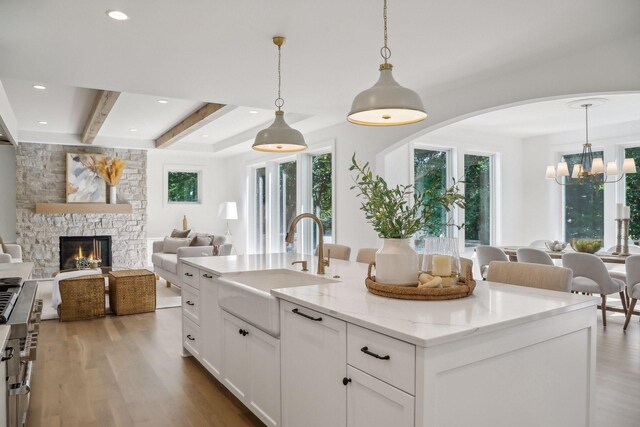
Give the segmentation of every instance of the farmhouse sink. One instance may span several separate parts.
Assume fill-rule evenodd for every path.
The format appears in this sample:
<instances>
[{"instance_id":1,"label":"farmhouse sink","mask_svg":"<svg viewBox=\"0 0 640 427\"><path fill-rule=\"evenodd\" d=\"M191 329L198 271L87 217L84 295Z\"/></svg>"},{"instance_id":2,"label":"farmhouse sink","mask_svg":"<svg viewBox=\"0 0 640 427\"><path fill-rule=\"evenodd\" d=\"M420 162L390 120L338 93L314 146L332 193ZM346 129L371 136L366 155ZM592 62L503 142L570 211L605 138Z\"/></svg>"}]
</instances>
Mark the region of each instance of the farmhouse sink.
<instances>
[{"instance_id":1,"label":"farmhouse sink","mask_svg":"<svg viewBox=\"0 0 640 427\"><path fill-rule=\"evenodd\" d=\"M303 273L285 269L271 270L244 272L236 273L222 276L219 280L218 300L220 307L275 337L279 337L280 330L279 307L279 300L270 294L271 289L287 288L338 282L327 278L308 273Z\"/></svg>"}]
</instances>

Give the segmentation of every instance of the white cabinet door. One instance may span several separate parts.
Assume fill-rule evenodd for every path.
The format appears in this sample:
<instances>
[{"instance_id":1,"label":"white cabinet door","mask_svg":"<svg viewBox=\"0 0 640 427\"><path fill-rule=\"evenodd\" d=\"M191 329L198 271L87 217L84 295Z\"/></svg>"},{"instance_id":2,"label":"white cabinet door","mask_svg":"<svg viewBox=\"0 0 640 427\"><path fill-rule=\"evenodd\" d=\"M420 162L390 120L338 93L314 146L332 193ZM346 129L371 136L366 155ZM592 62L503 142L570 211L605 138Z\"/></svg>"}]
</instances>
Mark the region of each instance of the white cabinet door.
<instances>
[{"instance_id":1,"label":"white cabinet door","mask_svg":"<svg viewBox=\"0 0 640 427\"><path fill-rule=\"evenodd\" d=\"M200 270L199 272L200 276L199 280L200 284L200 317L201 333L203 340L201 344L201 360L206 369L217 378L220 379L222 362L222 315L221 310L218 304L218 286L217 279L207 272Z\"/></svg>"},{"instance_id":2,"label":"white cabinet door","mask_svg":"<svg viewBox=\"0 0 640 427\"><path fill-rule=\"evenodd\" d=\"M248 338L249 365L246 369L249 373L248 407L267 425L275 427L280 425L280 344L279 340L253 327L247 327L248 334L245 338Z\"/></svg>"},{"instance_id":3,"label":"white cabinet door","mask_svg":"<svg viewBox=\"0 0 640 427\"><path fill-rule=\"evenodd\" d=\"M246 329L246 323L232 315L223 311L223 381L225 385L237 398L246 403L246 396L248 389L249 380L247 367L249 354L248 353L248 339L243 333Z\"/></svg>"},{"instance_id":4,"label":"white cabinet door","mask_svg":"<svg viewBox=\"0 0 640 427\"><path fill-rule=\"evenodd\" d=\"M346 324L342 321L281 300L280 316L281 322L282 418L283 427L324 427L328 426L337 427L344 426L346 422L346 388L342 382L346 372Z\"/></svg>"},{"instance_id":5,"label":"white cabinet door","mask_svg":"<svg viewBox=\"0 0 640 427\"><path fill-rule=\"evenodd\" d=\"M347 365L347 376L349 381L347 387L347 427L414 427L414 414L415 398L408 394L353 367Z\"/></svg>"}]
</instances>

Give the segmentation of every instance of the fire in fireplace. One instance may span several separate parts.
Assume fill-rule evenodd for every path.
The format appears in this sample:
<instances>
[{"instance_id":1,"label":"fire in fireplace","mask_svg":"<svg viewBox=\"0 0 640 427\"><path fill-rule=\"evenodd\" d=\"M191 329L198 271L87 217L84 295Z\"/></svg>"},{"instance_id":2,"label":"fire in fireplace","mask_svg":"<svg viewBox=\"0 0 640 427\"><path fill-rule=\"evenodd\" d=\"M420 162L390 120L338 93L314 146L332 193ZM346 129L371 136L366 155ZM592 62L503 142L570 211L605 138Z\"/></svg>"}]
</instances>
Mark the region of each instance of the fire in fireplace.
<instances>
[{"instance_id":1,"label":"fire in fireplace","mask_svg":"<svg viewBox=\"0 0 640 427\"><path fill-rule=\"evenodd\" d=\"M78 259L85 258L92 260L96 260L100 261L101 266L112 266L111 241L111 236L60 236L60 270L75 269Z\"/></svg>"}]
</instances>

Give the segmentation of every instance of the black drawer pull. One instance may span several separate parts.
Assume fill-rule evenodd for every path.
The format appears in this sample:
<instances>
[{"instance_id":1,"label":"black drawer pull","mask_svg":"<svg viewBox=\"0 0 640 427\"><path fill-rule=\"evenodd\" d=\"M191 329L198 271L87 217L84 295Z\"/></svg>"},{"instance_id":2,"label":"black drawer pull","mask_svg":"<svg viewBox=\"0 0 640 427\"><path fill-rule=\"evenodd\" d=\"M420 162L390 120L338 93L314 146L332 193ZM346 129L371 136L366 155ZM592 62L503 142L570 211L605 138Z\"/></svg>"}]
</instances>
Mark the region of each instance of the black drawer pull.
<instances>
[{"instance_id":1,"label":"black drawer pull","mask_svg":"<svg viewBox=\"0 0 640 427\"><path fill-rule=\"evenodd\" d=\"M205 278L212 279L213 277L214 276L204 273L206 274L201 275Z\"/></svg>"},{"instance_id":2,"label":"black drawer pull","mask_svg":"<svg viewBox=\"0 0 640 427\"><path fill-rule=\"evenodd\" d=\"M193 277L193 274L191 273L183 273L186 275L184 276Z\"/></svg>"},{"instance_id":3,"label":"black drawer pull","mask_svg":"<svg viewBox=\"0 0 640 427\"><path fill-rule=\"evenodd\" d=\"M344 377L342 381L343 385L345 385L345 386L352 381L350 378Z\"/></svg>"},{"instance_id":4,"label":"black drawer pull","mask_svg":"<svg viewBox=\"0 0 640 427\"><path fill-rule=\"evenodd\" d=\"M362 348L361 347L361 351L366 354L370 356L374 357L378 359L385 360L390 360L390 356L389 355L381 356L375 353L369 351L367 346L366 346Z\"/></svg>"},{"instance_id":5,"label":"black drawer pull","mask_svg":"<svg viewBox=\"0 0 640 427\"><path fill-rule=\"evenodd\" d=\"M322 317L319 317L315 318L306 314L299 312L297 308L296 308L291 311L294 313L301 316L314 321L322 321Z\"/></svg>"},{"instance_id":6,"label":"black drawer pull","mask_svg":"<svg viewBox=\"0 0 640 427\"><path fill-rule=\"evenodd\" d=\"M188 339L192 341L195 341L195 337L194 339L189 333L187 336L187 340Z\"/></svg>"},{"instance_id":7,"label":"black drawer pull","mask_svg":"<svg viewBox=\"0 0 640 427\"><path fill-rule=\"evenodd\" d=\"M187 299L186 304L190 306L194 306L196 304L194 303L189 300L188 301Z\"/></svg>"},{"instance_id":8,"label":"black drawer pull","mask_svg":"<svg viewBox=\"0 0 640 427\"><path fill-rule=\"evenodd\" d=\"M2 356L1 361L4 362L13 358L14 354L14 348L12 347L7 347L5 351L6 351L7 355L6 356Z\"/></svg>"},{"instance_id":9,"label":"black drawer pull","mask_svg":"<svg viewBox=\"0 0 640 427\"><path fill-rule=\"evenodd\" d=\"M249 332L245 330L241 329L239 329L239 334L245 336L249 334Z\"/></svg>"}]
</instances>

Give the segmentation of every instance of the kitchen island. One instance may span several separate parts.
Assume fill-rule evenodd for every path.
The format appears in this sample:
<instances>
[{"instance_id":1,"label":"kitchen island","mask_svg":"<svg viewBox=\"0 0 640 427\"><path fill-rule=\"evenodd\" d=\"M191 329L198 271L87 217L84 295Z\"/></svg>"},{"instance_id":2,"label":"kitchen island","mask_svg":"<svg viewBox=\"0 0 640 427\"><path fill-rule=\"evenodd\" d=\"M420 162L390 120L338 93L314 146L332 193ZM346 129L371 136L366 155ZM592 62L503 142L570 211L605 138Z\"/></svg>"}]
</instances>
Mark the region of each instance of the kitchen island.
<instances>
[{"instance_id":1,"label":"kitchen island","mask_svg":"<svg viewBox=\"0 0 640 427\"><path fill-rule=\"evenodd\" d=\"M194 356L260 418L268 425L301 426L460 426L466 424L480 426L544 425L589 426L593 421L596 309L596 298L489 282L479 282L472 297L448 301L407 301L390 299L369 294L364 285L367 265L333 260L322 284L278 288L278 278L285 277L293 261L306 260L314 272L314 258L297 254L246 255L242 256L189 258L182 260L186 286L183 290L184 350ZM279 323L268 328L252 319L251 312L241 311L246 294L269 294L279 299ZM247 272L264 272L264 281L257 286L247 285Z\"/></svg>"}]
</instances>

